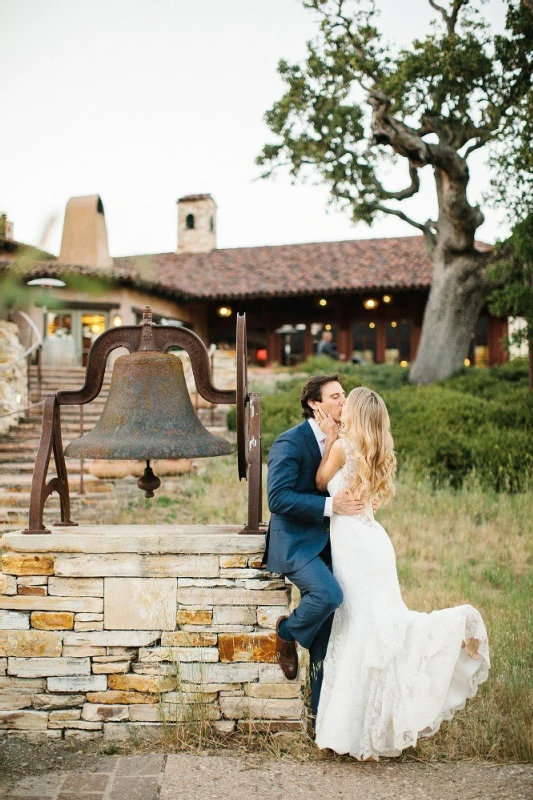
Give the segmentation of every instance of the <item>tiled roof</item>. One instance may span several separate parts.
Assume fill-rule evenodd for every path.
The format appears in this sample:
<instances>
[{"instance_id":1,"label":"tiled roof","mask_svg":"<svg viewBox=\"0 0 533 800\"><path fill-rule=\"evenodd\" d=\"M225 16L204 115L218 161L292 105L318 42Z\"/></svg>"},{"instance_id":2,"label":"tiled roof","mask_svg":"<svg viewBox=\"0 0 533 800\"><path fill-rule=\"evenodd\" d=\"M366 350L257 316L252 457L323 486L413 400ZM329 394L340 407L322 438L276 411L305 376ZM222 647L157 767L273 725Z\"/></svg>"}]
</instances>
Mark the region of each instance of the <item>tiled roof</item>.
<instances>
[{"instance_id":1,"label":"tiled roof","mask_svg":"<svg viewBox=\"0 0 533 800\"><path fill-rule=\"evenodd\" d=\"M193 300L282 297L360 292L378 290L427 289L431 284L432 267L425 250L423 236L318 243L226 249L217 249L209 253L171 253L115 258L113 268L102 270L85 266L63 264L55 260L34 262L25 273L34 276L73 273L111 278L121 283L178 298ZM12 257L0 254L0 267L8 268Z\"/></svg>"},{"instance_id":2,"label":"tiled roof","mask_svg":"<svg viewBox=\"0 0 533 800\"><path fill-rule=\"evenodd\" d=\"M203 200L208 199L213 199L210 194L193 194L187 195L182 197L178 199L178 202L186 201L191 202Z\"/></svg>"},{"instance_id":3,"label":"tiled roof","mask_svg":"<svg viewBox=\"0 0 533 800\"><path fill-rule=\"evenodd\" d=\"M299 295L345 293L375 289L428 288L431 281L432 267L425 250L423 237L396 238L226 249L220 249L201 254L170 253L114 259L114 271L117 276L177 294L189 299L205 299L283 297Z\"/></svg>"}]
</instances>

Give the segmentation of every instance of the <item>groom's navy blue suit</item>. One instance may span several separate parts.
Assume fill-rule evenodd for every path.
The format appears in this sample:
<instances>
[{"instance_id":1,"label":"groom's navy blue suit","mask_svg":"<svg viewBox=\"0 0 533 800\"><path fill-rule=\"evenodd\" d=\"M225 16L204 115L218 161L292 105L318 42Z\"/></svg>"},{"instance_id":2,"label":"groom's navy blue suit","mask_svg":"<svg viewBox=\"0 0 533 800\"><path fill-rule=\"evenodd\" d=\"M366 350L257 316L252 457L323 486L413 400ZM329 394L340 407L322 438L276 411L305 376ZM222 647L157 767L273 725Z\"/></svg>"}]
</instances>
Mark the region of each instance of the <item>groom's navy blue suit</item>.
<instances>
[{"instance_id":1,"label":"groom's navy blue suit","mask_svg":"<svg viewBox=\"0 0 533 800\"><path fill-rule=\"evenodd\" d=\"M331 571L331 556L329 542L329 518L324 516L325 499L328 495L316 489L315 478L321 459L319 446L310 424L306 421L280 435L271 447L268 463L268 501L271 517L267 539L266 563L268 571L285 574L301 591L301 602L286 622L286 630L304 647L310 651L311 677L311 702L313 713L316 714L322 681L322 662L326 653L334 612L342 601L342 592Z\"/></svg>"}]
</instances>

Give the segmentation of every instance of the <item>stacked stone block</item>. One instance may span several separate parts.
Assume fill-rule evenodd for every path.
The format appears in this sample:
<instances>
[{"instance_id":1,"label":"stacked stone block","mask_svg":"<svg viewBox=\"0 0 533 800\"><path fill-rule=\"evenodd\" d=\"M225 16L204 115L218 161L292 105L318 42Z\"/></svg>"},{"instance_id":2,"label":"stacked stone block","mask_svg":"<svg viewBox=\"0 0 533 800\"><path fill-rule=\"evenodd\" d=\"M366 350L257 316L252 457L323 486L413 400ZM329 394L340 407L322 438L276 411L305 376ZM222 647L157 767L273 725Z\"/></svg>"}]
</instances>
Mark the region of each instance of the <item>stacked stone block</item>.
<instances>
[{"instance_id":1,"label":"stacked stone block","mask_svg":"<svg viewBox=\"0 0 533 800\"><path fill-rule=\"evenodd\" d=\"M168 723L210 721L221 733L254 726L277 729L301 727L304 713L301 696L304 669L295 682L286 681L275 659L275 623L279 616L288 613L290 591L283 580L260 569L265 537L239 534L236 526L85 526L71 529L52 528L52 535L4 534L0 582L0 736L21 736L28 739L126 737L133 731L148 733Z\"/></svg>"}]
</instances>

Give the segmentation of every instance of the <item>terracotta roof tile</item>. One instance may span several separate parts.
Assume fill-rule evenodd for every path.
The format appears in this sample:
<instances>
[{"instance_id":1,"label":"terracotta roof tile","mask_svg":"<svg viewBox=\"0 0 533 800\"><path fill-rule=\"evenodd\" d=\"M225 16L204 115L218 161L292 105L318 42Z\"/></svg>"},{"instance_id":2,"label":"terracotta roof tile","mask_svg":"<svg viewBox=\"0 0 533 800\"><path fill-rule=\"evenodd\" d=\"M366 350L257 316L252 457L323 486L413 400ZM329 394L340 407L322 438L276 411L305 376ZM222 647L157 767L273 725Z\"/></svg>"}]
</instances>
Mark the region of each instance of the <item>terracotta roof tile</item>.
<instances>
[{"instance_id":1,"label":"terracotta roof tile","mask_svg":"<svg viewBox=\"0 0 533 800\"><path fill-rule=\"evenodd\" d=\"M218 249L206 254L168 253L115 258L112 269L100 269L45 260L35 262L23 272L32 277L73 273L110 278L119 282L177 298L195 300L282 297L408 289L428 289L431 283L432 267L425 250L423 236L318 243L225 249ZM0 255L0 268L8 269L13 262L12 256ZM490 246L478 243L479 250L485 250Z\"/></svg>"},{"instance_id":2,"label":"terracotta roof tile","mask_svg":"<svg viewBox=\"0 0 533 800\"><path fill-rule=\"evenodd\" d=\"M203 254L172 253L120 258L114 259L114 272L119 276L176 293L190 299L248 298L340 293L376 289L427 288L431 281L432 268L425 251L423 237L396 238L226 249L219 249Z\"/></svg>"}]
</instances>

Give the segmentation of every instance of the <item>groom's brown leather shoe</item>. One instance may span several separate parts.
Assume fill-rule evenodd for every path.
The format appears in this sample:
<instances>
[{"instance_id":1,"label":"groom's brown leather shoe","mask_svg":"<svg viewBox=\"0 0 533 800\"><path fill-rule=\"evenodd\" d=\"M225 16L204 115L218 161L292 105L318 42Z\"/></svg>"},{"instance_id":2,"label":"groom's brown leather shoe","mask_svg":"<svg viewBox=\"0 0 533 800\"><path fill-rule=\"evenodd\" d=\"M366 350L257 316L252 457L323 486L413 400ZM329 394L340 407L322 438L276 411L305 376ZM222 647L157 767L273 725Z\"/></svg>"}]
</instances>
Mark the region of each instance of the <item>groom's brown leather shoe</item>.
<instances>
[{"instance_id":1,"label":"groom's brown leather shoe","mask_svg":"<svg viewBox=\"0 0 533 800\"><path fill-rule=\"evenodd\" d=\"M281 616L276 623L276 658L286 678L293 681L297 676L298 672L298 659L296 645L294 640L290 642L284 640L279 636L278 629L282 620L287 619L287 616Z\"/></svg>"}]
</instances>

